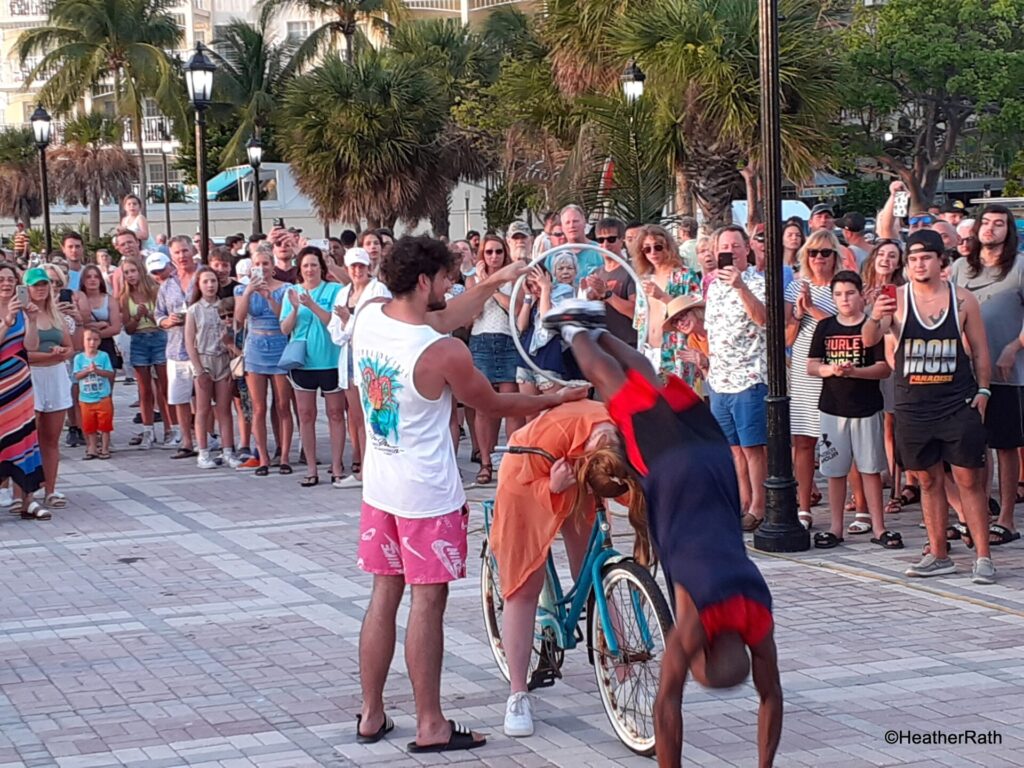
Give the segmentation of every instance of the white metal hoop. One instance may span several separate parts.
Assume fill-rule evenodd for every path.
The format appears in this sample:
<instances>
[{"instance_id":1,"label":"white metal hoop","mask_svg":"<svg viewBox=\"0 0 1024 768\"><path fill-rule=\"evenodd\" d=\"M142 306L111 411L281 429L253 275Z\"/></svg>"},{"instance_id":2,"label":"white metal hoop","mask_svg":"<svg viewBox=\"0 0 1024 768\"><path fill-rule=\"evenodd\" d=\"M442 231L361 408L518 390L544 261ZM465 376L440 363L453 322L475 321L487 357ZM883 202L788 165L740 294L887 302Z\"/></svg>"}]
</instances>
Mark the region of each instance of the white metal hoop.
<instances>
[{"instance_id":1,"label":"white metal hoop","mask_svg":"<svg viewBox=\"0 0 1024 768\"><path fill-rule=\"evenodd\" d=\"M637 301L641 302L643 310L649 317L649 303L643 291L640 278L626 259L598 245L571 243L567 243L554 247L539 255L530 262L530 268L545 262L550 255L565 251L592 250L620 264L634 281L637 292ZM516 323L515 300L529 273L524 273L515 281L510 295L509 316L512 340L521 357L534 372L546 379L562 386L571 386L572 382L551 376L534 363L522 345ZM645 340L638 336L637 349L642 351Z\"/></svg>"}]
</instances>

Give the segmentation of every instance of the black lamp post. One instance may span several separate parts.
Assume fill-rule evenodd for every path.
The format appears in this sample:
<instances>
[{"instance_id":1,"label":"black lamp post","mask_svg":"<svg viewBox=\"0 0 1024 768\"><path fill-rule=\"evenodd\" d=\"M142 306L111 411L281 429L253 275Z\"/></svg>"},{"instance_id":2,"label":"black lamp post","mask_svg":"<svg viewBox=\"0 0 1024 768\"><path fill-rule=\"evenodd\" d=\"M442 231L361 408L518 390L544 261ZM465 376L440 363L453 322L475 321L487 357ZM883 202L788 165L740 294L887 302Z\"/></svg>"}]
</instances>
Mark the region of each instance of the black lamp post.
<instances>
[{"instance_id":1,"label":"black lamp post","mask_svg":"<svg viewBox=\"0 0 1024 768\"><path fill-rule=\"evenodd\" d=\"M246 145L246 150L250 166L253 170L253 229L252 234L262 233L262 218L260 196L260 185L259 170L262 159L262 145L260 139L254 135L249 140Z\"/></svg>"},{"instance_id":2,"label":"black lamp post","mask_svg":"<svg viewBox=\"0 0 1024 768\"><path fill-rule=\"evenodd\" d=\"M213 77L216 68L205 52L205 48L201 42L197 42L195 52L186 66L186 80L190 102L195 109L197 178L199 189L199 211L200 237L199 250L203 263L207 261L209 237L209 217L205 173L206 151L205 145L206 131L205 112L212 100Z\"/></svg>"},{"instance_id":3,"label":"black lamp post","mask_svg":"<svg viewBox=\"0 0 1024 768\"><path fill-rule=\"evenodd\" d=\"M165 212L166 232L168 239L172 237L170 206L170 200L168 170L168 156L173 149L171 141L165 126L162 121L160 125L161 143L161 149L163 173L163 192Z\"/></svg>"},{"instance_id":4,"label":"black lamp post","mask_svg":"<svg viewBox=\"0 0 1024 768\"><path fill-rule=\"evenodd\" d=\"M635 122L637 109L636 104L643 95L646 76L634 60L630 60L620 77L623 93L630 106L630 140L636 165L637 185L637 202L638 208L636 213L638 221L647 221L643 209L643 190L639 150Z\"/></svg>"},{"instance_id":5,"label":"black lamp post","mask_svg":"<svg viewBox=\"0 0 1024 768\"><path fill-rule=\"evenodd\" d=\"M46 157L46 150L51 140L51 117L40 104L30 118L36 145L39 150L39 155L45 242L45 252L44 259L49 259L49 255L52 250L52 237L50 220L49 197Z\"/></svg>"},{"instance_id":6,"label":"black lamp post","mask_svg":"<svg viewBox=\"0 0 1024 768\"><path fill-rule=\"evenodd\" d=\"M793 475L790 429L790 400L787 393L785 354L785 324L782 277L783 262L781 204L782 171L778 21L779 17L778 0L759 0L762 137L766 264L766 321L768 377L767 418L767 447L766 508L765 520L754 533L754 547L763 551L780 552L804 551L810 548L810 536L797 519L796 482Z\"/></svg>"}]
</instances>

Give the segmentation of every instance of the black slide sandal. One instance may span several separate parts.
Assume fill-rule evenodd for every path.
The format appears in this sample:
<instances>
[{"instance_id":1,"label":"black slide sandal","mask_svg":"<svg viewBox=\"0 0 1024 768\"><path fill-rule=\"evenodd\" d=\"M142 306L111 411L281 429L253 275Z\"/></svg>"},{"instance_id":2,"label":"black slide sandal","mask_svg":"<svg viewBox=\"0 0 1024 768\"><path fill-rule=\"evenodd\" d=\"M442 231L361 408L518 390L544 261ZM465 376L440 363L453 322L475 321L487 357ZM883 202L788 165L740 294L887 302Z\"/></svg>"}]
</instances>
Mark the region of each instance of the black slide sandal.
<instances>
[{"instance_id":1,"label":"black slide sandal","mask_svg":"<svg viewBox=\"0 0 1024 768\"><path fill-rule=\"evenodd\" d=\"M478 741L474 740L471 730L453 720L448 720L451 727L451 734L448 741L442 744L420 745L414 741L408 743L407 748L410 753L434 753L452 751L469 750L485 745L487 740L485 737Z\"/></svg>"},{"instance_id":2,"label":"black slide sandal","mask_svg":"<svg viewBox=\"0 0 1024 768\"><path fill-rule=\"evenodd\" d=\"M385 715L384 720L380 728L373 735L366 735L360 732L361 714L356 716L357 726L357 743L366 744L376 743L380 741L395 728L395 724L389 716Z\"/></svg>"}]
</instances>

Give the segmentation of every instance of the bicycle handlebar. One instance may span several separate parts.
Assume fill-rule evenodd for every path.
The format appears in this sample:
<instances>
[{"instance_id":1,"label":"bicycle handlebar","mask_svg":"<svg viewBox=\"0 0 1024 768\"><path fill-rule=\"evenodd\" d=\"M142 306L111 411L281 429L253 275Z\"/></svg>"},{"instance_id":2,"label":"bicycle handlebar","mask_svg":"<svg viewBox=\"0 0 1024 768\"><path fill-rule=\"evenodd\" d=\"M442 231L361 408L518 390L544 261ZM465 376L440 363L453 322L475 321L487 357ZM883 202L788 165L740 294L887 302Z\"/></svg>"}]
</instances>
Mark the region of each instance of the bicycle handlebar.
<instances>
[{"instance_id":1,"label":"bicycle handlebar","mask_svg":"<svg viewBox=\"0 0 1024 768\"><path fill-rule=\"evenodd\" d=\"M494 449L496 453L520 454L531 454L540 456L552 463L557 461L556 457L542 449L525 446L498 446Z\"/></svg>"}]
</instances>

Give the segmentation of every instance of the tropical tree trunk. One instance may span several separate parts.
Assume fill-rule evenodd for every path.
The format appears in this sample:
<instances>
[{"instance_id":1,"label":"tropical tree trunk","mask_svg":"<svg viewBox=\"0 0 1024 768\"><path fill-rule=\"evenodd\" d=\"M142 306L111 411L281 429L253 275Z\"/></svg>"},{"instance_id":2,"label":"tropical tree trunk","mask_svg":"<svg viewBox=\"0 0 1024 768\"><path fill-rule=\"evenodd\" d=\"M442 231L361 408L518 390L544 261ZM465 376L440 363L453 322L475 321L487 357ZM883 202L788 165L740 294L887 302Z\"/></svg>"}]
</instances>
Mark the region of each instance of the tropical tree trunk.
<instances>
[{"instance_id":1,"label":"tropical tree trunk","mask_svg":"<svg viewBox=\"0 0 1024 768\"><path fill-rule=\"evenodd\" d=\"M704 215L706 224L711 227L717 227L732 223L731 208L733 193L739 174L737 168L742 157L741 153L732 151L717 153L694 152L684 170L691 183L696 201Z\"/></svg>"},{"instance_id":2,"label":"tropical tree trunk","mask_svg":"<svg viewBox=\"0 0 1024 768\"><path fill-rule=\"evenodd\" d=\"M140 187L139 196L142 213L146 213L147 184L143 135L142 131L143 127L141 104L133 118L134 130L139 160L139 174L138 172Z\"/></svg>"},{"instance_id":3,"label":"tropical tree trunk","mask_svg":"<svg viewBox=\"0 0 1024 768\"><path fill-rule=\"evenodd\" d=\"M89 236L91 242L97 242L100 237L100 193L98 185L91 185L89 196L89 227L90 231Z\"/></svg>"},{"instance_id":4,"label":"tropical tree trunk","mask_svg":"<svg viewBox=\"0 0 1024 768\"><path fill-rule=\"evenodd\" d=\"M343 33L346 41L346 50L345 54L346 58L346 63L350 66L352 66L354 62L354 51L353 49L355 33L354 35L354 29L350 27L346 27L346 31Z\"/></svg>"},{"instance_id":5,"label":"tropical tree trunk","mask_svg":"<svg viewBox=\"0 0 1024 768\"><path fill-rule=\"evenodd\" d=\"M674 207L678 216L694 216L693 198L689 180L686 173L678 164L675 169L676 186L675 193L675 202Z\"/></svg>"},{"instance_id":6,"label":"tropical tree trunk","mask_svg":"<svg viewBox=\"0 0 1024 768\"><path fill-rule=\"evenodd\" d=\"M434 236L439 237L443 236L448 237L450 232L450 219L451 191L446 196L445 204L432 211L429 218Z\"/></svg>"}]
</instances>

